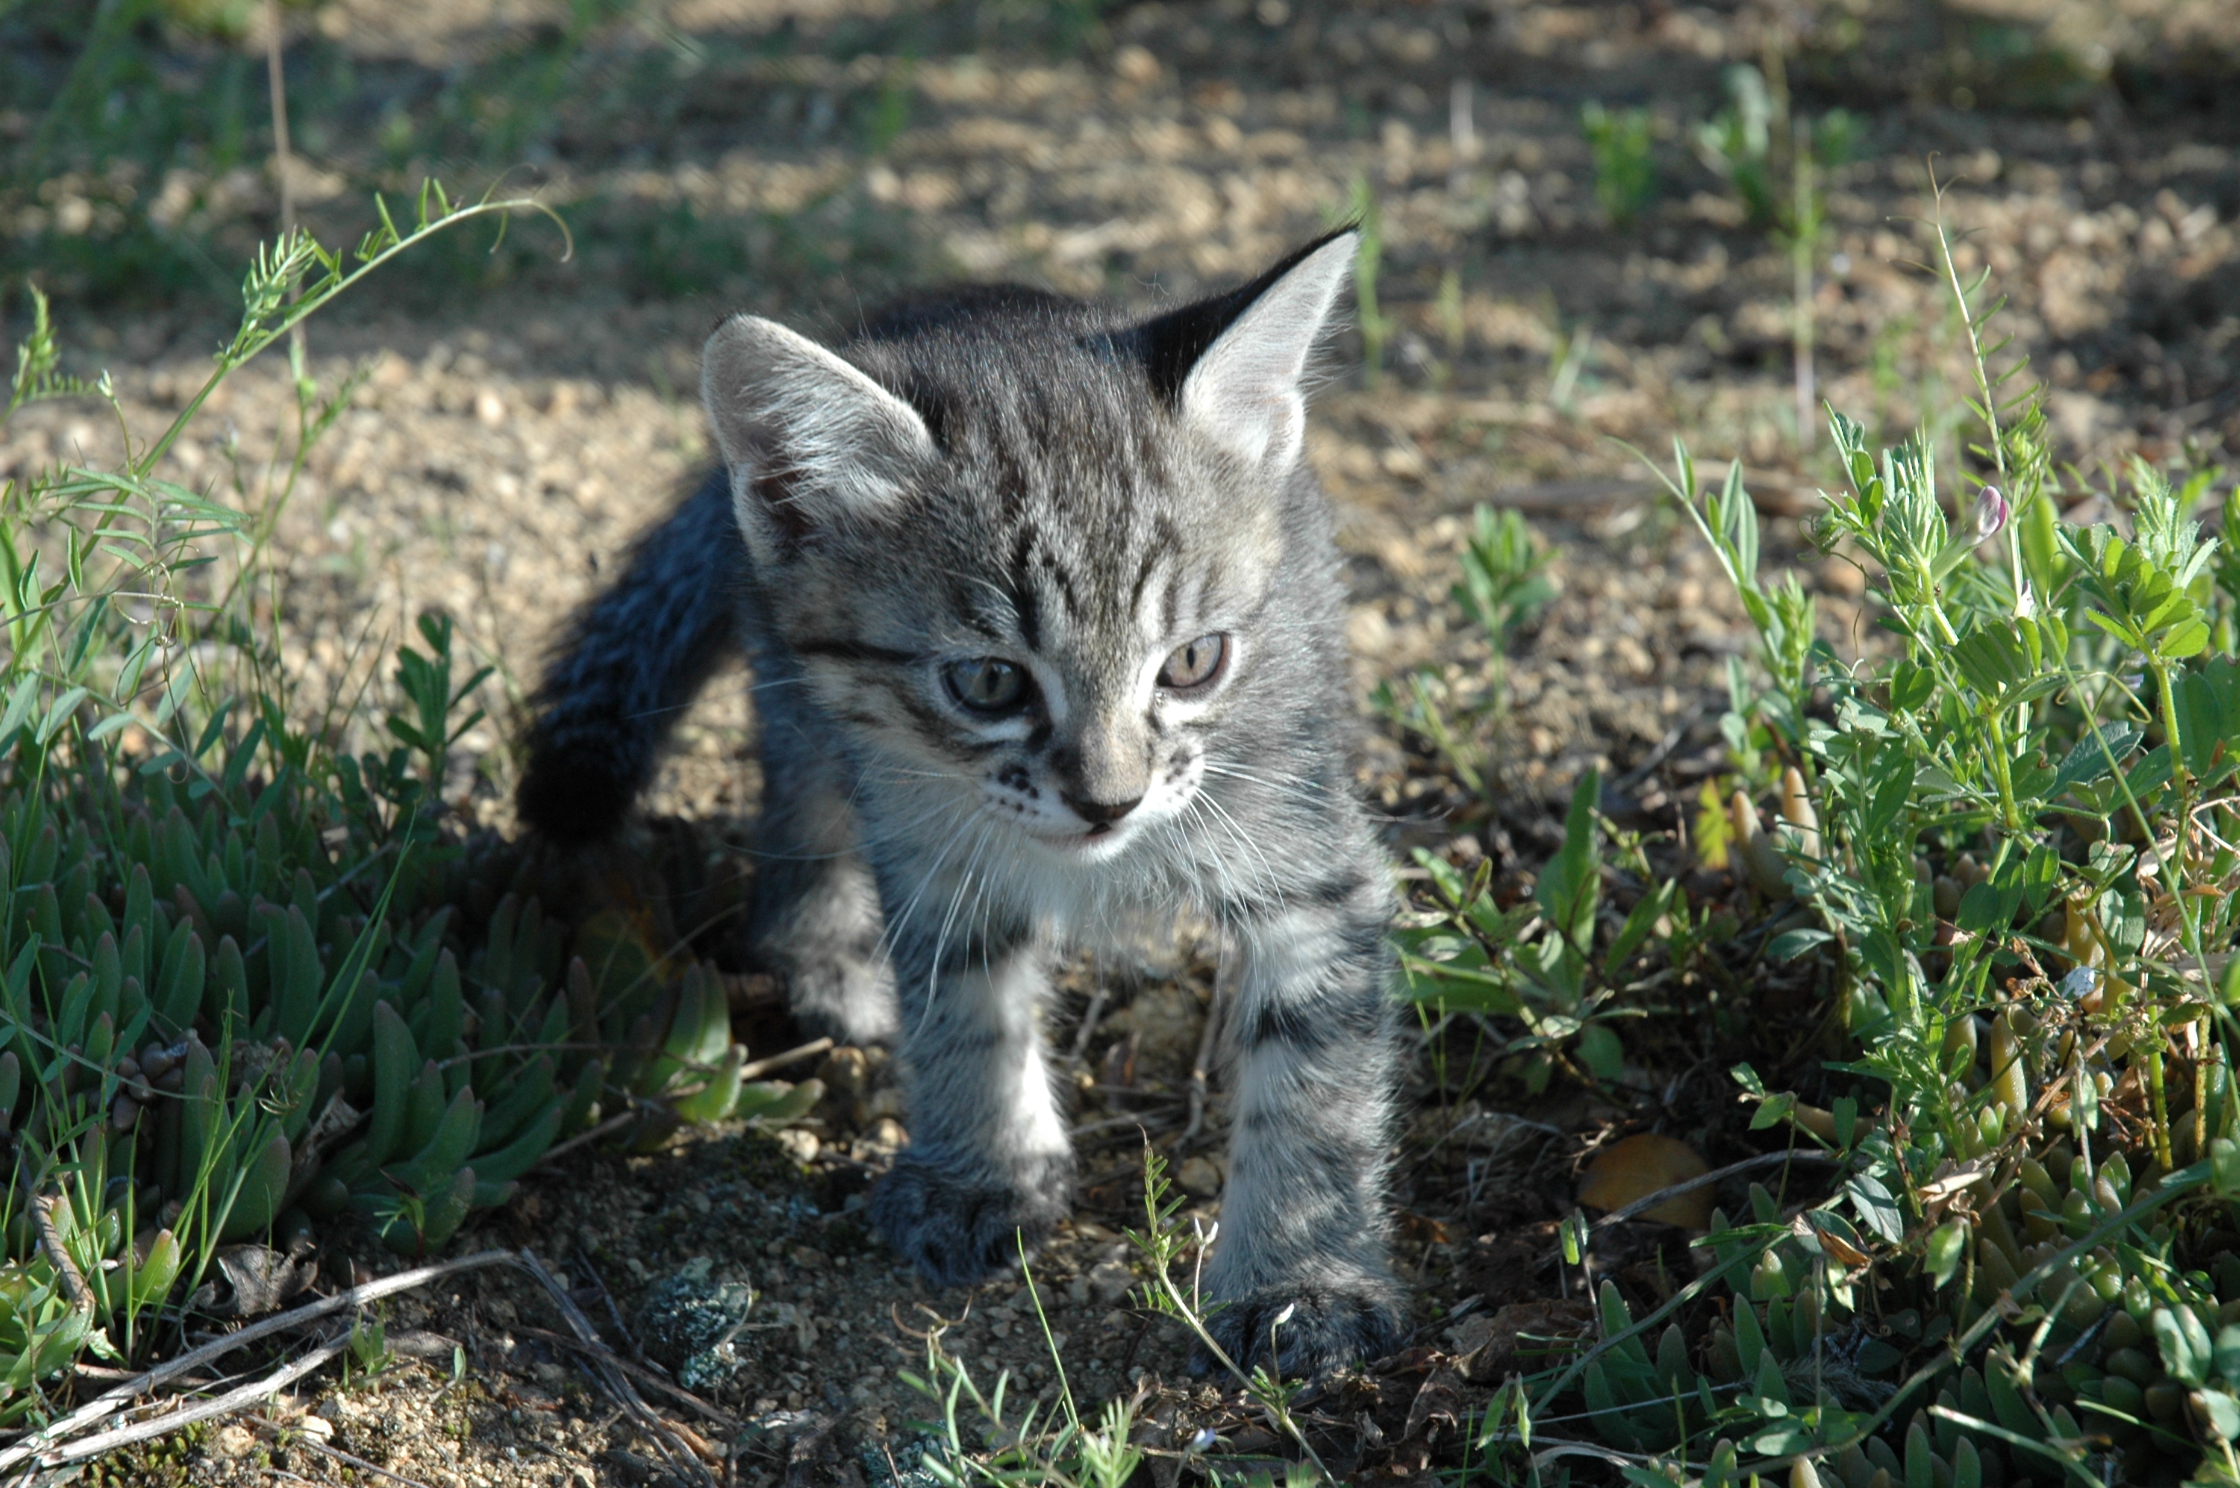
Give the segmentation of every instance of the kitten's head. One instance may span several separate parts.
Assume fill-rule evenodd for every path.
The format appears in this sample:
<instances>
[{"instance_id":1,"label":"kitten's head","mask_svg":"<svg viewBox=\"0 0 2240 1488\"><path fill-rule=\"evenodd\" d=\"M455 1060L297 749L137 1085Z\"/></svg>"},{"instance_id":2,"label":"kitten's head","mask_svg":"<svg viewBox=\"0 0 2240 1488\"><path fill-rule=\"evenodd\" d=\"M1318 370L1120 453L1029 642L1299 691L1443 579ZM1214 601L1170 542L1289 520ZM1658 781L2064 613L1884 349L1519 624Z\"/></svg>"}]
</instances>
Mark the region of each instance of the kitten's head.
<instances>
[{"instance_id":1,"label":"kitten's head","mask_svg":"<svg viewBox=\"0 0 2240 1488\"><path fill-rule=\"evenodd\" d=\"M1224 729L1298 684L1284 674L1299 597L1285 595L1322 557L1300 553L1321 534L1312 485L1296 481L1305 422L1301 380L1350 268L1356 240L1344 231L1305 248L1240 290L1141 323L1022 291L899 318L835 353L765 319L740 315L719 326L705 349L703 390L770 615L892 820L915 813L927 836L974 855L1016 833L1059 864L1113 860L1195 813L1209 766L1219 772Z\"/></svg>"}]
</instances>

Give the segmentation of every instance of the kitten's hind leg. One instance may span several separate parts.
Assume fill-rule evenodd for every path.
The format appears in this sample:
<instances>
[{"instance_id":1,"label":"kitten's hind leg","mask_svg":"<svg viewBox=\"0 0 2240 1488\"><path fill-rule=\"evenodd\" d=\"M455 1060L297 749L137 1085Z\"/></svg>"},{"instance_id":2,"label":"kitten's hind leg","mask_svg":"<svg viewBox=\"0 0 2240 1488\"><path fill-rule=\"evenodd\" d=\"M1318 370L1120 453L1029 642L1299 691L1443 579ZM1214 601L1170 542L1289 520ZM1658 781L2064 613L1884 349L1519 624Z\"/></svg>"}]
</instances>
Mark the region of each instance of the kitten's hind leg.
<instances>
[{"instance_id":1,"label":"kitten's hind leg","mask_svg":"<svg viewBox=\"0 0 2240 1488\"><path fill-rule=\"evenodd\" d=\"M897 1031L892 973L881 946L882 924L876 885L859 849L859 824L843 778L813 718L794 700L777 700L789 687L767 687L758 673L758 701L762 720L763 810L757 833L756 874L750 944L758 961L786 978L792 1010L807 1030L850 1044L887 1043Z\"/></svg>"}]
</instances>

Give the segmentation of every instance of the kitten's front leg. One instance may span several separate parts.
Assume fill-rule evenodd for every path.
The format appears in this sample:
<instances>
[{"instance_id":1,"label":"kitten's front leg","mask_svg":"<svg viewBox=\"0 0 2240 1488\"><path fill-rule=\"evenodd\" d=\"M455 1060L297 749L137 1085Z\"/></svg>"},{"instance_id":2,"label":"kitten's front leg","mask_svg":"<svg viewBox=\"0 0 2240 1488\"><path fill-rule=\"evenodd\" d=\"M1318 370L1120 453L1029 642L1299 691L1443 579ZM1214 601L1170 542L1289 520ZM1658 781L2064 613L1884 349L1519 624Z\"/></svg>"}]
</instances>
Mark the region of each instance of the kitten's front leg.
<instances>
[{"instance_id":1,"label":"kitten's front leg","mask_svg":"<svg viewBox=\"0 0 2240 1488\"><path fill-rule=\"evenodd\" d=\"M749 942L759 962L784 974L793 1011L806 1030L852 1044L885 1043L895 1035L896 1014L889 967L881 950L882 924L877 886L862 852L852 781L834 750L835 726L807 695L799 663L769 636L763 598L750 588L743 598L742 619L754 660L763 785Z\"/></svg>"},{"instance_id":2,"label":"kitten's front leg","mask_svg":"<svg viewBox=\"0 0 2240 1488\"><path fill-rule=\"evenodd\" d=\"M1074 1171L1069 1135L1053 1096L1039 1028L1039 1008L1047 992L1049 947L1024 927L969 932L957 926L953 936L900 938L893 949L901 1017L899 1050L905 1073L911 1143L872 1195L872 1218L893 1247L938 1285L964 1284L984 1279L1018 1260L1021 1233L1030 1251L1067 1212Z\"/></svg>"},{"instance_id":3,"label":"kitten's front leg","mask_svg":"<svg viewBox=\"0 0 2240 1488\"><path fill-rule=\"evenodd\" d=\"M1273 1357L1282 1373L1295 1379L1381 1356L1392 1348L1404 1310L1404 1291L1390 1269L1384 1182L1398 1060L1387 983L1390 898L1381 866L1365 851L1359 864L1243 927L1244 967L1231 1029L1238 1057L1229 1167L1208 1284L1219 1309L1209 1329L1234 1361L1248 1369Z\"/></svg>"}]
</instances>

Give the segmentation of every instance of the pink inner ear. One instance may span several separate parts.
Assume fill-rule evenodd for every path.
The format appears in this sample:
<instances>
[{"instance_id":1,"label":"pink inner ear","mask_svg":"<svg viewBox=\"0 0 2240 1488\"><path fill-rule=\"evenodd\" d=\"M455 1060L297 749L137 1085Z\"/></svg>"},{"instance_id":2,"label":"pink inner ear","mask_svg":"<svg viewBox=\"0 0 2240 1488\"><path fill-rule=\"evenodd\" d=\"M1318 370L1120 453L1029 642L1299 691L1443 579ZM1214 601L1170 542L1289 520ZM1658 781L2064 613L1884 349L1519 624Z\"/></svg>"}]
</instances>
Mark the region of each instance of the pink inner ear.
<instances>
[{"instance_id":1,"label":"pink inner ear","mask_svg":"<svg viewBox=\"0 0 2240 1488\"><path fill-rule=\"evenodd\" d=\"M728 464L750 470L764 507L788 527L804 531L820 523L864 515L888 505L900 494L910 469L935 455L933 440L915 410L834 353L771 321L742 315L719 327L706 348L703 395Z\"/></svg>"},{"instance_id":2,"label":"pink inner ear","mask_svg":"<svg viewBox=\"0 0 2240 1488\"><path fill-rule=\"evenodd\" d=\"M1218 442L1249 461L1287 464L1298 456L1304 409L1298 383L1352 264L1353 239L1339 238L1313 253L1263 293L1207 350L1184 382L1182 403L1186 415Z\"/></svg>"}]
</instances>

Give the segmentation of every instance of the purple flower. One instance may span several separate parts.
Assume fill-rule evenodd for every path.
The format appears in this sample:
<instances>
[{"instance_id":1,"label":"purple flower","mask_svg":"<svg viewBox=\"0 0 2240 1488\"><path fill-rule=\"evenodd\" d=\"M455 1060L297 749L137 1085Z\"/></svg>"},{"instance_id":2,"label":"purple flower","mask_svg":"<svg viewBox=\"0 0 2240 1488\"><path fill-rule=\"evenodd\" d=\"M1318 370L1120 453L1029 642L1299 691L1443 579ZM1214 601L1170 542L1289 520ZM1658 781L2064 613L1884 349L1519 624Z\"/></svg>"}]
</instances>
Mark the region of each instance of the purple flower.
<instances>
[{"instance_id":1,"label":"purple flower","mask_svg":"<svg viewBox=\"0 0 2240 1488\"><path fill-rule=\"evenodd\" d=\"M1981 543L1994 537L2004 528L2011 514L2008 502L1996 486L1984 485L1979 494L1975 507L1976 542Z\"/></svg>"}]
</instances>

